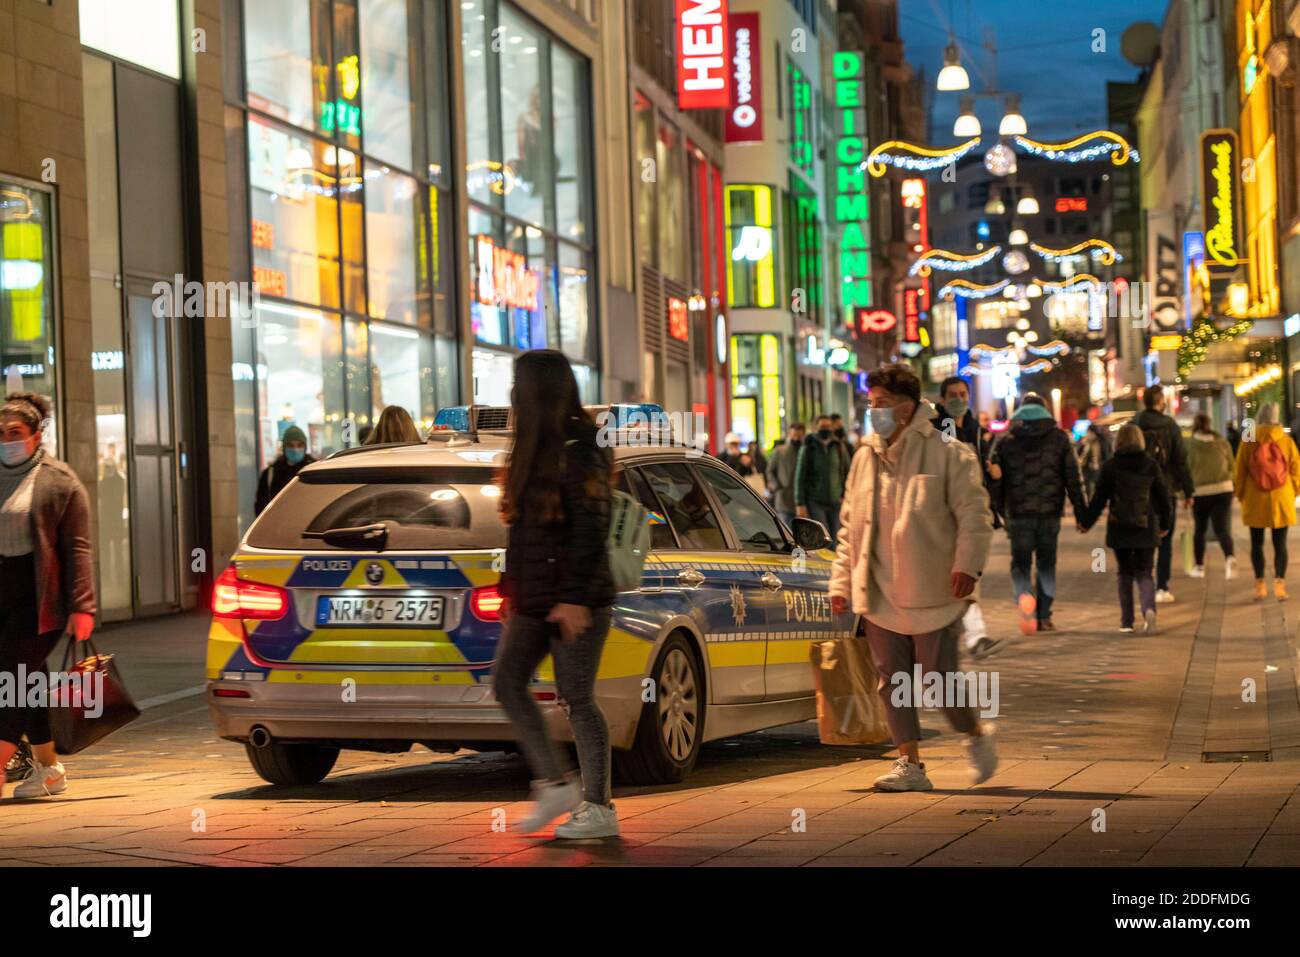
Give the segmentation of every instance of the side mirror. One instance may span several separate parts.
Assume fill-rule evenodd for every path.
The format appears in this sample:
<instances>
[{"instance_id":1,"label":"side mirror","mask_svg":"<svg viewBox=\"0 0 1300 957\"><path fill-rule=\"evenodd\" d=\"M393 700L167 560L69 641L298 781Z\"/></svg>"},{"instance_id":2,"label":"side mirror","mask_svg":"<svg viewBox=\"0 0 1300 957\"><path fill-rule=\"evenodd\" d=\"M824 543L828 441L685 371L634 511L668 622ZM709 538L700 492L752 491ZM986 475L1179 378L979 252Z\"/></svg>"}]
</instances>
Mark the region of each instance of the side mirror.
<instances>
[{"instance_id":1,"label":"side mirror","mask_svg":"<svg viewBox=\"0 0 1300 957\"><path fill-rule=\"evenodd\" d=\"M808 518L796 517L793 522L792 530L797 545L807 551L814 551L834 546L834 542L825 526L818 521Z\"/></svg>"}]
</instances>

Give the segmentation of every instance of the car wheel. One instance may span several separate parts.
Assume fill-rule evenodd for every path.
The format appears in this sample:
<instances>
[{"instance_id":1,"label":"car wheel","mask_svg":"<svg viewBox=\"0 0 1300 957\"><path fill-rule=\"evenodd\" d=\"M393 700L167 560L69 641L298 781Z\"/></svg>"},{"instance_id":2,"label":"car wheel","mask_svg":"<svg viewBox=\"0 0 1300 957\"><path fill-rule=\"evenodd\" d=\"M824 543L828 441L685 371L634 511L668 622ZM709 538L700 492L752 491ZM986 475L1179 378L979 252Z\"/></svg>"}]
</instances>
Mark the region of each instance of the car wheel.
<instances>
[{"instance_id":1,"label":"car wheel","mask_svg":"<svg viewBox=\"0 0 1300 957\"><path fill-rule=\"evenodd\" d=\"M703 738L706 705L701 665L693 647L681 634L672 634L663 645L650 674L656 690L655 699L644 703L632 749L626 752L615 752L616 767L621 783L645 785L677 783L684 779L695 765Z\"/></svg>"},{"instance_id":2,"label":"car wheel","mask_svg":"<svg viewBox=\"0 0 1300 957\"><path fill-rule=\"evenodd\" d=\"M326 777L334 765L339 754L339 748L308 744L286 744L274 742L260 749L247 743L246 749L250 762L257 773L268 783L279 785L302 785L318 783Z\"/></svg>"}]
</instances>

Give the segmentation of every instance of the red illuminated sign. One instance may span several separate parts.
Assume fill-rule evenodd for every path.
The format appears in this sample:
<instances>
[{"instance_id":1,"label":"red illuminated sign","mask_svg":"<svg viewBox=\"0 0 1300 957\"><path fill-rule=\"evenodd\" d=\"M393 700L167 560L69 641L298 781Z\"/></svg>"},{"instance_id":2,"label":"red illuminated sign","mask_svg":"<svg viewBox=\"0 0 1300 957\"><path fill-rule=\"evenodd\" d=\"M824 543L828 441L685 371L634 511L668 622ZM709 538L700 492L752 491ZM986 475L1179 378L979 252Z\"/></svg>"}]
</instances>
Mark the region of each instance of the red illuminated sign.
<instances>
[{"instance_id":1,"label":"red illuminated sign","mask_svg":"<svg viewBox=\"0 0 1300 957\"><path fill-rule=\"evenodd\" d=\"M267 294L282 297L287 296L287 284L284 272L266 267L253 266L253 280L259 294Z\"/></svg>"},{"instance_id":2,"label":"red illuminated sign","mask_svg":"<svg viewBox=\"0 0 1300 957\"><path fill-rule=\"evenodd\" d=\"M914 288L906 288L904 292L904 342L918 342L920 337L919 332L919 290Z\"/></svg>"},{"instance_id":3,"label":"red illuminated sign","mask_svg":"<svg viewBox=\"0 0 1300 957\"><path fill-rule=\"evenodd\" d=\"M923 207L925 199L925 181L920 179L905 179L901 185L901 195L903 206L908 208L919 209Z\"/></svg>"},{"instance_id":4,"label":"red illuminated sign","mask_svg":"<svg viewBox=\"0 0 1300 957\"><path fill-rule=\"evenodd\" d=\"M857 313L857 328L861 334L887 332L895 328L897 320L894 314L884 309L859 309Z\"/></svg>"},{"instance_id":5,"label":"red illuminated sign","mask_svg":"<svg viewBox=\"0 0 1300 957\"><path fill-rule=\"evenodd\" d=\"M503 306L534 311L538 308L539 277L536 272L528 268L526 257L520 253L495 245L490 237L479 234L476 238L478 281L476 285L476 297L480 303L493 306Z\"/></svg>"},{"instance_id":6,"label":"red illuminated sign","mask_svg":"<svg viewBox=\"0 0 1300 957\"><path fill-rule=\"evenodd\" d=\"M727 108L730 104L731 91L729 81L727 40L728 36L726 0L676 0L678 102L681 109L710 109Z\"/></svg>"},{"instance_id":7,"label":"red illuminated sign","mask_svg":"<svg viewBox=\"0 0 1300 957\"><path fill-rule=\"evenodd\" d=\"M1088 209L1088 200L1084 197L1058 197L1055 204L1055 209L1058 213L1073 212L1086 212Z\"/></svg>"},{"instance_id":8,"label":"red illuminated sign","mask_svg":"<svg viewBox=\"0 0 1300 957\"><path fill-rule=\"evenodd\" d=\"M686 302L674 297L668 297L668 332L669 336L680 341L689 341L688 306Z\"/></svg>"},{"instance_id":9,"label":"red illuminated sign","mask_svg":"<svg viewBox=\"0 0 1300 957\"><path fill-rule=\"evenodd\" d=\"M728 18L731 41L730 69L733 94L729 109L725 115L725 142L742 142L761 141L763 137L762 110L762 78L760 52L759 13L733 13Z\"/></svg>"}]
</instances>

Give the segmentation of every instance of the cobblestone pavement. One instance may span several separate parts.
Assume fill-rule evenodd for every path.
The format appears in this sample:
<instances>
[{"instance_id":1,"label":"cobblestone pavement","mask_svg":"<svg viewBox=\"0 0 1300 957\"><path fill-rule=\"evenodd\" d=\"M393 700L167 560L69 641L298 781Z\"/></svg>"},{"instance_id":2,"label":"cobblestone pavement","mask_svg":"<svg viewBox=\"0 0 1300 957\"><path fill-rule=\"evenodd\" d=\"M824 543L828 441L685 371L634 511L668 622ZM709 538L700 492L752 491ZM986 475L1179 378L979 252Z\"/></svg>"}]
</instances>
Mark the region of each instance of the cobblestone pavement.
<instances>
[{"instance_id":1,"label":"cobblestone pavement","mask_svg":"<svg viewBox=\"0 0 1300 957\"><path fill-rule=\"evenodd\" d=\"M1007 540L999 533L982 593L986 619L1008 641L987 666L998 673L1002 710L996 721L1002 764L993 780L970 789L962 746L937 713L926 713L924 753L936 790L921 794L878 794L871 783L889 762L886 747L822 747L810 722L706 745L695 774L679 787L615 789L622 838L574 845L493 830L494 820L516 821L526 800L527 773L516 757L478 753L377 755L345 751L330 778L315 787L265 787L248 765L241 746L214 738L201 692L204 617L188 615L107 629L101 644L116 652L146 713L135 724L68 762L71 786L61 798L0 804L0 863L7 865L706 865L1279 865L1300 862L1300 717L1296 687L1295 604L1252 602L1248 560L1239 579L1224 583L1221 556L1213 549L1207 579L1189 580L1176 559L1175 604L1160 606L1161 631L1156 637L1119 635L1113 572L1098 569L1102 530L1079 536L1068 517L1063 524L1056 633L1021 636L1010 595ZM1254 682L1254 701L1243 701L1243 682ZM1246 558L1244 534L1238 529L1238 554Z\"/></svg>"}]
</instances>

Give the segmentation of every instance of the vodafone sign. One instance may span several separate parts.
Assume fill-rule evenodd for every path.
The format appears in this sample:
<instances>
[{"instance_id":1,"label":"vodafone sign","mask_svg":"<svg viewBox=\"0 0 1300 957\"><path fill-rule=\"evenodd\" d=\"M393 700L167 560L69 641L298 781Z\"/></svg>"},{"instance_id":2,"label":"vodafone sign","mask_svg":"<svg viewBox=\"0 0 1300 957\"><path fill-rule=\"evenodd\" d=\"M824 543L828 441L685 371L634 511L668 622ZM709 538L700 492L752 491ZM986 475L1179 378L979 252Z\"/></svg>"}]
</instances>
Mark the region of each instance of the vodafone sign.
<instances>
[{"instance_id":1,"label":"vodafone sign","mask_svg":"<svg viewBox=\"0 0 1300 957\"><path fill-rule=\"evenodd\" d=\"M727 64L727 13L725 0L676 0L678 102L681 109L706 109L725 108L730 105L730 88Z\"/></svg>"},{"instance_id":2,"label":"vodafone sign","mask_svg":"<svg viewBox=\"0 0 1300 957\"><path fill-rule=\"evenodd\" d=\"M726 142L762 141L762 79L760 53L759 15L755 13L734 13L729 18L731 43L730 72L732 91L731 107L726 114L725 135Z\"/></svg>"}]
</instances>

